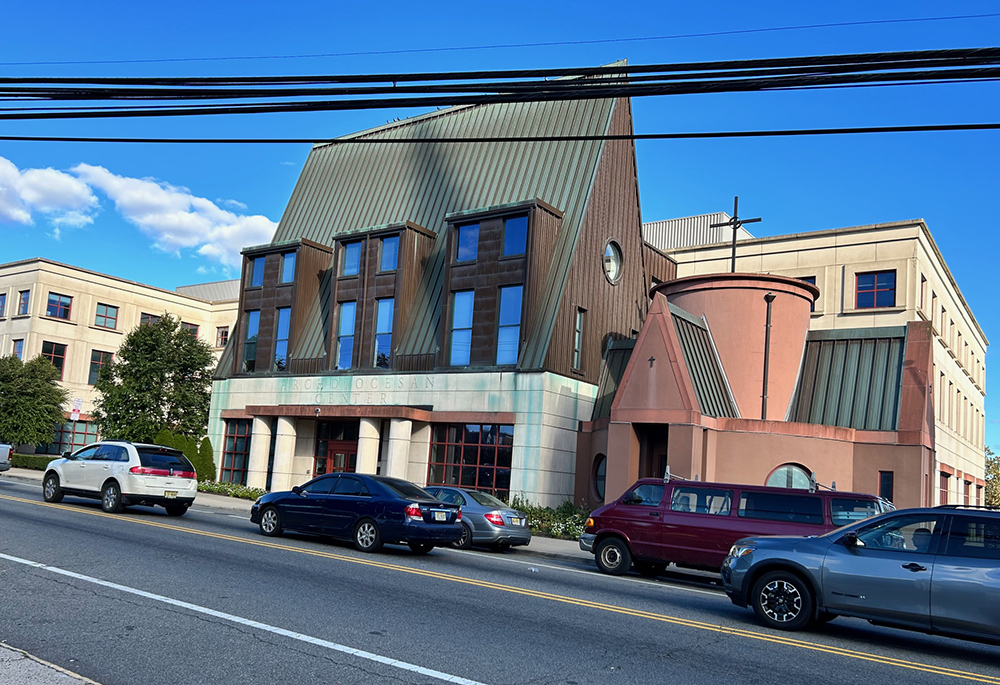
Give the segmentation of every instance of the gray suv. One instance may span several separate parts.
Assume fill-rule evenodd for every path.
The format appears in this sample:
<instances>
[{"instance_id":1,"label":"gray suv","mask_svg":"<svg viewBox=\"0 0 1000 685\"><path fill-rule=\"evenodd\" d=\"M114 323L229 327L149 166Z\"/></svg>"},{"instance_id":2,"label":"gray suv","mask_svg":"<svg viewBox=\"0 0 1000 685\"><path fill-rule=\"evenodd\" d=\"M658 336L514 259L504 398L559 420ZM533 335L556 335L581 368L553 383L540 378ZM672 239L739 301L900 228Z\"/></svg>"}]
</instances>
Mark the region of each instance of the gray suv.
<instances>
[{"instance_id":1,"label":"gray suv","mask_svg":"<svg viewBox=\"0 0 1000 685\"><path fill-rule=\"evenodd\" d=\"M1000 510L954 505L894 511L814 537L758 537L741 539L733 545L720 571L727 595L737 606L751 606L761 623L780 630L800 630L815 621L827 621L839 615L868 619L871 623L990 642L1000 641Z\"/></svg>"}]
</instances>

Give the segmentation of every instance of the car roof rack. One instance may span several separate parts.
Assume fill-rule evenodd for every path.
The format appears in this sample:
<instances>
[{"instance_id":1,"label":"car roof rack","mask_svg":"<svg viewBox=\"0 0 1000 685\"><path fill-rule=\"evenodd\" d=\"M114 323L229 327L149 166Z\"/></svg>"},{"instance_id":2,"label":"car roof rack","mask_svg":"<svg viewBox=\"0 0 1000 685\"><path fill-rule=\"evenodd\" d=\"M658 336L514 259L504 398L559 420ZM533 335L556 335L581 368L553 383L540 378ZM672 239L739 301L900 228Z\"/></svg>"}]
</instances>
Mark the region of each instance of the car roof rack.
<instances>
[{"instance_id":1,"label":"car roof rack","mask_svg":"<svg viewBox=\"0 0 1000 685\"><path fill-rule=\"evenodd\" d=\"M665 468L663 479L664 482L668 482L672 480L678 480L687 481L692 479L690 479L671 474L670 469L668 464ZM698 480L697 476L693 479L696 481Z\"/></svg>"},{"instance_id":2,"label":"car roof rack","mask_svg":"<svg viewBox=\"0 0 1000 685\"><path fill-rule=\"evenodd\" d=\"M1000 511L1000 507L988 505L960 504L945 504L941 505L938 505L934 508L951 509L968 509L994 511Z\"/></svg>"}]
</instances>

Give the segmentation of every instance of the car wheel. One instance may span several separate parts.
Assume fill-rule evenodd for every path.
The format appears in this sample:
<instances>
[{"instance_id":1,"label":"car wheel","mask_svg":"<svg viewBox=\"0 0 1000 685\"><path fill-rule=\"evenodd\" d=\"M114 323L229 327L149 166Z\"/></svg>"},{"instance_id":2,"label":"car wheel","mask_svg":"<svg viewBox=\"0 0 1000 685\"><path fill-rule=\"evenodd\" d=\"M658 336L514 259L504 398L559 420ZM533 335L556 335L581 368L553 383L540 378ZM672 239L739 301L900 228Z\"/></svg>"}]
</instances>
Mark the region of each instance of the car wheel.
<instances>
[{"instance_id":1,"label":"car wheel","mask_svg":"<svg viewBox=\"0 0 1000 685\"><path fill-rule=\"evenodd\" d=\"M101 493L101 505L104 512L111 513L120 513L124 508L120 488L118 484L114 481L109 481L103 487Z\"/></svg>"},{"instance_id":2,"label":"car wheel","mask_svg":"<svg viewBox=\"0 0 1000 685\"><path fill-rule=\"evenodd\" d=\"M165 506L166 513L170 516L181 516L185 514L189 506L182 504L171 504Z\"/></svg>"},{"instance_id":3,"label":"car wheel","mask_svg":"<svg viewBox=\"0 0 1000 685\"><path fill-rule=\"evenodd\" d=\"M807 582L795 574L785 571L773 571L763 575L754 585L751 597L751 604L758 619L767 626L775 629L792 631L805 628L812 620L815 608L812 591Z\"/></svg>"},{"instance_id":4,"label":"car wheel","mask_svg":"<svg viewBox=\"0 0 1000 685\"><path fill-rule=\"evenodd\" d=\"M408 543L409 547L413 553L418 555L422 555L426 554L434 548L434 544L420 543Z\"/></svg>"},{"instance_id":5,"label":"car wheel","mask_svg":"<svg viewBox=\"0 0 1000 685\"><path fill-rule=\"evenodd\" d=\"M457 542L451 544L454 547L460 549L470 549L472 546L472 532L470 528L464 524L462 526L463 529L462 536Z\"/></svg>"},{"instance_id":6,"label":"car wheel","mask_svg":"<svg viewBox=\"0 0 1000 685\"><path fill-rule=\"evenodd\" d=\"M632 564L630 552L626 543L618 538L607 538L600 542L595 551L595 560L598 567L602 572L613 575L622 575L628 572Z\"/></svg>"},{"instance_id":7,"label":"car wheel","mask_svg":"<svg viewBox=\"0 0 1000 685\"><path fill-rule=\"evenodd\" d=\"M261 513L259 523L259 528L261 533L266 536L279 536L282 532L282 527L280 513L276 507L271 506L264 509Z\"/></svg>"},{"instance_id":8,"label":"car wheel","mask_svg":"<svg viewBox=\"0 0 1000 685\"><path fill-rule=\"evenodd\" d=\"M45 476L43 484L43 498L45 502L56 503L62 501L63 496L58 475L54 473L50 473Z\"/></svg>"},{"instance_id":9,"label":"car wheel","mask_svg":"<svg viewBox=\"0 0 1000 685\"><path fill-rule=\"evenodd\" d=\"M365 552L374 552L379 550L382 546L382 539L377 524L373 521L369 519L365 519L357 524L354 533L354 540L356 548L360 551Z\"/></svg>"},{"instance_id":10,"label":"car wheel","mask_svg":"<svg viewBox=\"0 0 1000 685\"><path fill-rule=\"evenodd\" d=\"M654 562L638 561L634 561L633 565L637 572L644 577L655 578L663 574L666 568L666 564Z\"/></svg>"}]
</instances>

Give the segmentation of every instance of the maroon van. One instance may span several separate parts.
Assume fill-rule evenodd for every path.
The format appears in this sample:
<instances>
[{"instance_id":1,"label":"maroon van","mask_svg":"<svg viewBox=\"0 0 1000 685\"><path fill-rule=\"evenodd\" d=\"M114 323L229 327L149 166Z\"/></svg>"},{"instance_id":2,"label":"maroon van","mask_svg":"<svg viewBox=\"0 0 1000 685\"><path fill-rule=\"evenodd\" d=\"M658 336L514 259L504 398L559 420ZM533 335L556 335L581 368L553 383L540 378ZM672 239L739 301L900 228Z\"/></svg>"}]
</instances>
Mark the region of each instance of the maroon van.
<instances>
[{"instance_id":1,"label":"maroon van","mask_svg":"<svg viewBox=\"0 0 1000 685\"><path fill-rule=\"evenodd\" d=\"M765 535L816 535L894 509L892 504L872 494L780 488L775 487L647 478L638 481L616 501L593 511L579 542L581 549L594 553L597 566L603 572L615 575L625 574L633 565L641 575L658 576L671 561L678 566L718 571L733 542L743 537Z\"/></svg>"}]
</instances>

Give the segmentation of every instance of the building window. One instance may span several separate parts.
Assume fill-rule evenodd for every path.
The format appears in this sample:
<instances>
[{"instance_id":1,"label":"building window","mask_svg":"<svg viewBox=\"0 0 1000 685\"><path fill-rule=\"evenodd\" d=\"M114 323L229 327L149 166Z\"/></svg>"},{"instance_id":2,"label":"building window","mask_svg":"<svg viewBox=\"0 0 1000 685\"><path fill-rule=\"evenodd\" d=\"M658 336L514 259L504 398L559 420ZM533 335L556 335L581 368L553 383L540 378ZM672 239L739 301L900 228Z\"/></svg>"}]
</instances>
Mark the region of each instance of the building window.
<instances>
[{"instance_id":1,"label":"building window","mask_svg":"<svg viewBox=\"0 0 1000 685\"><path fill-rule=\"evenodd\" d=\"M63 380L63 373L66 354L66 345L47 341L43 341L41 354L48 359L55 366L59 373L59 380Z\"/></svg>"},{"instance_id":2,"label":"building window","mask_svg":"<svg viewBox=\"0 0 1000 685\"><path fill-rule=\"evenodd\" d=\"M374 357L376 368L387 368L391 367L393 321L394 315L394 298L376 299L376 323Z\"/></svg>"},{"instance_id":3,"label":"building window","mask_svg":"<svg viewBox=\"0 0 1000 685\"><path fill-rule=\"evenodd\" d=\"M892 270L882 272L860 273L856 275L856 309L887 307L895 307L896 272Z\"/></svg>"},{"instance_id":4,"label":"building window","mask_svg":"<svg viewBox=\"0 0 1000 685\"><path fill-rule=\"evenodd\" d=\"M157 324L161 320L161 316L142 312L140 316L140 325L152 325Z\"/></svg>"},{"instance_id":5,"label":"building window","mask_svg":"<svg viewBox=\"0 0 1000 685\"><path fill-rule=\"evenodd\" d=\"M449 361L452 366L467 366L470 362L473 314L474 310L474 290L454 292L452 296L452 323L450 333L450 357Z\"/></svg>"},{"instance_id":6,"label":"building window","mask_svg":"<svg viewBox=\"0 0 1000 685\"><path fill-rule=\"evenodd\" d=\"M12 354L22 361L24 360L24 339L16 339L12 341Z\"/></svg>"},{"instance_id":7,"label":"building window","mask_svg":"<svg viewBox=\"0 0 1000 685\"><path fill-rule=\"evenodd\" d=\"M353 348L356 314L356 302L351 301L339 303L337 349L337 369L351 369L353 358Z\"/></svg>"},{"instance_id":8,"label":"building window","mask_svg":"<svg viewBox=\"0 0 1000 685\"><path fill-rule=\"evenodd\" d=\"M455 261L459 262L476 261L478 253L479 229L479 223L457 227L455 235L456 240L455 253Z\"/></svg>"},{"instance_id":9,"label":"building window","mask_svg":"<svg viewBox=\"0 0 1000 685\"><path fill-rule=\"evenodd\" d=\"M610 283L615 284L620 280L622 269L622 254L620 246L614 241L610 241L606 246L602 259L605 276Z\"/></svg>"},{"instance_id":10,"label":"building window","mask_svg":"<svg viewBox=\"0 0 1000 685\"><path fill-rule=\"evenodd\" d=\"M72 297L53 293L49 293L46 311L46 316L66 320L70 319L72 301Z\"/></svg>"},{"instance_id":11,"label":"building window","mask_svg":"<svg viewBox=\"0 0 1000 685\"><path fill-rule=\"evenodd\" d=\"M252 258L250 265L250 287L262 287L264 278L265 257L263 256Z\"/></svg>"},{"instance_id":12,"label":"building window","mask_svg":"<svg viewBox=\"0 0 1000 685\"><path fill-rule=\"evenodd\" d=\"M504 225L504 231L502 256L508 256L521 255L526 252L526 244L528 221L527 215L514 217L505 220Z\"/></svg>"},{"instance_id":13,"label":"building window","mask_svg":"<svg viewBox=\"0 0 1000 685\"><path fill-rule=\"evenodd\" d=\"M243 361L243 367L244 371L250 373L255 371L256 350L259 328L259 324L260 310L253 310L246 312L247 318L246 332L244 340Z\"/></svg>"},{"instance_id":14,"label":"building window","mask_svg":"<svg viewBox=\"0 0 1000 685\"><path fill-rule=\"evenodd\" d=\"M285 371L287 364L287 355L290 325L290 308L277 308L277 329L275 342L274 359L274 371Z\"/></svg>"},{"instance_id":15,"label":"building window","mask_svg":"<svg viewBox=\"0 0 1000 685\"><path fill-rule=\"evenodd\" d=\"M514 427L510 425L448 424L433 424L433 430L427 480L428 485L451 485L482 490L504 498L509 495Z\"/></svg>"},{"instance_id":16,"label":"building window","mask_svg":"<svg viewBox=\"0 0 1000 685\"><path fill-rule=\"evenodd\" d=\"M90 365L88 381L88 385L95 385L99 378L100 373L103 367L112 361L113 357L113 353L93 350Z\"/></svg>"},{"instance_id":17,"label":"building window","mask_svg":"<svg viewBox=\"0 0 1000 685\"><path fill-rule=\"evenodd\" d=\"M380 261L380 265L379 270L383 272L392 271L397 269L398 260L399 236L394 236L386 237L381 240Z\"/></svg>"},{"instance_id":18,"label":"building window","mask_svg":"<svg viewBox=\"0 0 1000 685\"><path fill-rule=\"evenodd\" d=\"M806 276L799 279L807 283L811 284L815 286L816 284L816 276ZM813 312L815 311L815 301L810 302L810 311Z\"/></svg>"},{"instance_id":19,"label":"building window","mask_svg":"<svg viewBox=\"0 0 1000 685\"><path fill-rule=\"evenodd\" d=\"M344 244L342 250L342 257L341 276L355 276L360 273L361 251L362 243L359 241Z\"/></svg>"},{"instance_id":20,"label":"building window","mask_svg":"<svg viewBox=\"0 0 1000 685\"><path fill-rule=\"evenodd\" d=\"M774 470L765 483L767 486L789 488L806 489L810 488L811 482L810 474L803 467L793 464L786 464Z\"/></svg>"},{"instance_id":21,"label":"building window","mask_svg":"<svg viewBox=\"0 0 1000 685\"><path fill-rule=\"evenodd\" d=\"M246 485L248 469L251 437L250 431L251 419L239 419L225 421L225 437L220 476L220 481Z\"/></svg>"},{"instance_id":22,"label":"building window","mask_svg":"<svg viewBox=\"0 0 1000 685\"><path fill-rule=\"evenodd\" d=\"M0 318L4 318L6 311L6 303L7 293L0 293Z\"/></svg>"},{"instance_id":23,"label":"building window","mask_svg":"<svg viewBox=\"0 0 1000 685\"><path fill-rule=\"evenodd\" d=\"M180 326L181 330L185 331L189 333L194 337L198 337L199 325L183 322L181 322Z\"/></svg>"},{"instance_id":24,"label":"building window","mask_svg":"<svg viewBox=\"0 0 1000 685\"><path fill-rule=\"evenodd\" d=\"M500 299L497 338L496 364L501 365L509 365L516 364L518 355L519 347L522 295L522 285L506 287L500 288Z\"/></svg>"},{"instance_id":25,"label":"building window","mask_svg":"<svg viewBox=\"0 0 1000 685\"><path fill-rule=\"evenodd\" d=\"M919 303L919 308L921 312L925 312L925 299L927 284L927 280L925 276L921 273L920 280Z\"/></svg>"},{"instance_id":26,"label":"building window","mask_svg":"<svg viewBox=\"0 0 1000 685\"><path fill-rule=\"evenodd\" d=\"M40 454L60 455L67 451L74 451L80 448L98 441L99 437L97 428L94 423L86 421L75 421L55 425L52 442L36 446L35 453Z\"/></svg>"},{"instance_id":27,"label":"building window","mask_svg":"<svg viewBox=\"0 0 1000 685\"><path fill-rule=\"evenodd\" d=\"M939 474L939 504L944 505L949 503L950 479L950 474L942 471Z\"/></svg>"},{"instance_id":28,"label":"building window","mask_svg":"<svg viewBox=\"0 0 1000 685\"><path fill-rule=\"evenodd\" d=\"M97 306L95 320L95 326L111 329L117 329L118 307L99 303Z\"/></svg>"},{"instance_id":29,"label":"building window","mask_svg":"<svg viewBox=\"0 0 1000 685\"><path fill-rule=\"evenodd\" d=\"M285 284L294 282L295 271L296 255L295 252L290 252L282 254L282 263L280 279L280 283Z\"/></svg>"},{"instance_id":30,"label":"building window","mask_svg":"<svg viewBox=\"0 0 1000 685\"><path fill-rule=\"evenodd\" d=\"M30 291L20 291L19 293L17 314L18 316L27 315L29 309Z\"/></svg>"},{"instance_id":31,"label":"building window","mask_svg":"<svg viewBox=\"0 0 1000 685\"><path fill-rule=\"evenodd\" d=\"M584 324L586 310L582 308L578 308L576 314L575 326L573 344L573 361L572 368L579 370L582 368L582 351Z\"/></svg>"},{"instance_id":32,"label":"building window","mask_svg":"<svg viewBox=\"0 0 1000 685\"><path fill-rule=\"evenodd\" d=\"M223 347L227 345L229 334L229 326L223 326L218 328L217 326L216 347Z\"/></svg>"},{"instance_id":33,"label":"building window","mask_svg":"<svg viewBox=\"0 0 1000 685\"><path fill-rule=\"evenodd\" d=\"M894 497L894 471L879 471L879 487L878 491L879 497L891 502Z\"/></svg>"},{"instance_id":34,"label":"building window","mask_svg":"<svg viewBox=\"0 0 1000 685\"><path fill-rule=\"evenodd\" d=\"M598 501L603 502L605 497L606 483L606 479L607 457L603 454L598 454L596 458L593 473L593 481Z\"/></svg>"}]
</instances>

